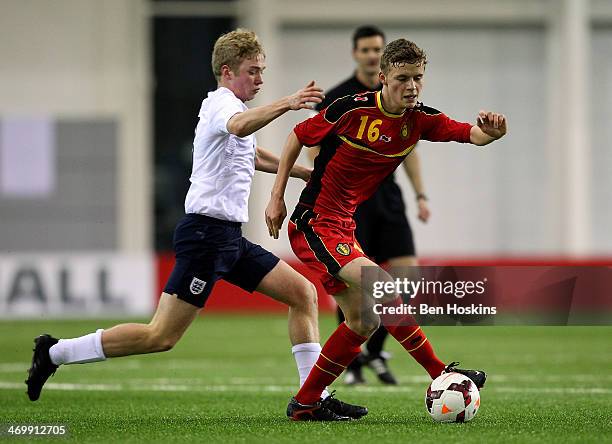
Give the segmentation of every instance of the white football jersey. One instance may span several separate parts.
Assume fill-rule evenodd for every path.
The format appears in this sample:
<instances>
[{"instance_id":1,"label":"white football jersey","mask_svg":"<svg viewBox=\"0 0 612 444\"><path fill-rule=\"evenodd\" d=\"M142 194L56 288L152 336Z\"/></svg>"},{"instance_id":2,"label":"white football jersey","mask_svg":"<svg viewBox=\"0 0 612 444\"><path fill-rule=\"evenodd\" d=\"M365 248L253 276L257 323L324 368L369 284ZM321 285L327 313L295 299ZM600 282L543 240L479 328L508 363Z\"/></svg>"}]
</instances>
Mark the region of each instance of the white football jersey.
<instances>
[{"instance_id":1,"label":"white football jersey","mask_svg":"<svg viewBox=\"0 0 612 444\"><path fill-rule=\"evenodd\" d=\"M248 222L248 202L251 184L255 169L255 154L256 140L254 135L239 137L228 132L227 125L229 119L237 113L248 110L247 106L228 89L223 87L208 93L208 97L202 101L193 147L193 165L190 179L191 185L187 194L185 204L186 213L202 214L219 219L236 222Z\"/></svg>"}]
</instances>

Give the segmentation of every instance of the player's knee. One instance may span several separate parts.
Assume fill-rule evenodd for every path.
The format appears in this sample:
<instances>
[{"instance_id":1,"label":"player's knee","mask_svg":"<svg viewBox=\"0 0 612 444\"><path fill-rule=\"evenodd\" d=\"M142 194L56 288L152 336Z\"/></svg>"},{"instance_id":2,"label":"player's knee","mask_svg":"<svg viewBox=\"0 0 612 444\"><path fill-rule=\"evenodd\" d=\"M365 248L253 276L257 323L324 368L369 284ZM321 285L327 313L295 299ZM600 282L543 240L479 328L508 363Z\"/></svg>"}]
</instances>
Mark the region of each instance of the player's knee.
<instances>
[{"instance_id":1,"label":"player's knee","mask_svg":"<svg viewBox=\"0 0 612 444\"><path fill-rule=\"evenodd\" d=\"M154 351L157 352L163 352L171 350L173 348L177 341L171 338L159 338L155 341L154 346Z\"/></svg>"},{"instance_id":2,"label":"player's knee","mask_svg":"<svg viewBox=\"0 0 612 444\"><path fill-rule=\"evenodd\" d=\"M294 296L292 299L293 303L293 308L298 308L304 311L316 311L318 302L317 297L317 291L315 286L311 282L304 278L300 280L299 284L296 285L293 292Z\"/></svg>"},{"instance_id":3,"label":"player's knee","mask_svg":"<svg viewBox=\"0 0 612 444\"><path fill-rule=\"evenodd\" d=\"M368 337L374 333L378 329L380 325L380 318L377 314L373 313L363 317L362 321L363 327L362 327L367 333L362 336L368 336Z\"/></svg>"},{"instance_id":4,"label":"player's knee","mask_svg":"<svg viewBox=\"0 0 612 444\"><path fill-rule=\"evenodd\" d=\"M385 293L381 298L377 300L378 303L387 304L392 302L396 300L401 297L398 293Z\"/></svg>"},{"instance_id":5,"label":"player's knee","mask_svg":"<svg viewBox=\"0 0 612 444\"><path fill-rule=\"evenodd\" d=\"M306 281L303 290L303 294L304 300L310 309L317 310L318 304L318 300L317 291L315 285L309 281Z\"/></svg>"},{"instance_id":6,"label":"player's knee","mask_svg":"<svg viewBox=\"0 0 612 444\"><path fill-rule=\"evenodd\" d=\"M162 352L171 350L178 341L179 338L171 335L166 335L159 331L152 328L149 337L149 348L151 352Z\"/></svg>"},{"instance_id":7,"label":"player's knee","mask_svg":"<svg viewBox=\"0 0 612 444\"><path fill-rule=\"evenodd\" d=\"M347 323L350 329L356 333L362 336L368 337L372 335L378 328L380 324L380 317L374 313L370 314L363 314L359 316L351 316L347 317Z\"/></svg>"}]
</instances>

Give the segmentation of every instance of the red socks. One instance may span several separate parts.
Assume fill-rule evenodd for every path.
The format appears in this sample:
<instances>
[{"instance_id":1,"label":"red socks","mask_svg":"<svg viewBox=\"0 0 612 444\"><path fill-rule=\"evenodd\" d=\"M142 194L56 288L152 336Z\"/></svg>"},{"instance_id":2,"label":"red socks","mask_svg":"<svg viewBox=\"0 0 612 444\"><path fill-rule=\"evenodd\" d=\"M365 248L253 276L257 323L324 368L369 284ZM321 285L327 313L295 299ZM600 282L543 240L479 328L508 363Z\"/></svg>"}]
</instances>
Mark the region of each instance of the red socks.
<instances>
[{"instance_id":1,"label":"red socks","mask_svg":"<svg viewBox=\"0 0 612 444\"><path fill-rule=\"evenodd\" d=\"M381 315L381 321L390 334L401 344L420 365L424 367L432 379L438 377L445 368L445 364L437 358L429 341L414 318L407 313L402 315ZM396 298L398 299L383 305L387 307L399 307L402 303L401 298Z\"/></svg>"},{"instance_id":2,"label":"red socks","mask_svg":"<svg viewBox=\"0 0 612 444\"><path fill-rule=\"evenodd\" d=\"M321 353L318 359L298 393L295 397L299 403L309 405L319 401L322 391L336 379L361 351L361 345L368 339L354 332L343 322L338 327L323 346Z\"/></svg>"},{"instance_id":3,"label":"red socks","mask_svg":"<svg viewBox=\"0 0 612 444\"><path fill-rule=\"evenodd\" d=\"M337 378L361 351L361 345L368 339L352 331L345 323L341 323L324 345L318 359L300 390L295 397L299 403L309 405L319 401L322 391ZM433 379L440 375L446 365L437 358L427 338L411 315L381 315L383 324L389 332L429 374ZM384 306L400 306L402 302L399 298Z\"/></svg>"}]
</instances>

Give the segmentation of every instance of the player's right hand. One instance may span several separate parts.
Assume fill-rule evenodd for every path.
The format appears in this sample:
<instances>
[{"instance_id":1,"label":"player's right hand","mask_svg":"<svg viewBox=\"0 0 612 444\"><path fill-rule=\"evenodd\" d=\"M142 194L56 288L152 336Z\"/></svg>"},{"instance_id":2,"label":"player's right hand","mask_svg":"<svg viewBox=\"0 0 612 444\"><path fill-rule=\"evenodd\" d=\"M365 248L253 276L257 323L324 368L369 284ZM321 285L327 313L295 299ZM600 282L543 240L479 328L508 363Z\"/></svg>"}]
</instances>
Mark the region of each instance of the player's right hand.
<instances>
[{"instance_id":1,"label":"player's right hand","mask_svg":"<svg viewBox=\"0 0 612 444\"><path fill-rule=\"evenodd\" d=\"M418 217L423 223L427 223L430 217L431 213L428 206L427 201L424 199L420 199L416 202L418 202Z\"/></svg>"},{"instance_id":2,"label":"player's right hand","mask_svg":"<svg viewBox=\"0 0 612 444\"><path fill-rule=\"evenodd\" d=\"M310 103L321 103L325 96L324 96L322 88L315 86L315 81L313 80L308 83L305 87L288 97L290 110L309 109L314 109L314 106Z\"/></svg>"},{"instance_id":3,"label":"player's right hand","mask_svg":"<svg viewBox=\"0 0 612 444\"><path fill-rule=\"evenodd\" d=\"M265 218L269 233L274 239L278 239L280 230L287 213L286 206L284 200L285 199L271 198L265 211Z\"/></svg>"}]
</instances>

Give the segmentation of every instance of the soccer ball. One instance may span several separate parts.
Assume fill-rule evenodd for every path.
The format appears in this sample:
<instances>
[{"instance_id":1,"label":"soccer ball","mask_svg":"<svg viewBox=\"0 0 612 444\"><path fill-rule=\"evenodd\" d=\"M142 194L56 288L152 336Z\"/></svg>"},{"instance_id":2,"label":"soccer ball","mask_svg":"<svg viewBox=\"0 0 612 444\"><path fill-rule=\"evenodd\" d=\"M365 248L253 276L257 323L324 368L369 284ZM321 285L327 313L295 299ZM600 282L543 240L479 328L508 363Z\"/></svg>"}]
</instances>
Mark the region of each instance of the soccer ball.
<instances>
[{"instance_id":1,"label":"soccer ball","mask_svg":"<svg viewBox=\"0 0 612 444\"><path fill-rule=\"evenodd\" d=\"M479 390L471 379L464 375L457 373L447 373L439 376L431 383L427 390L425 398L425 402L428 412L435 421L442 422L467 422L474 418L480 407L480 397Z\"/></svg>"}]
</instances>

